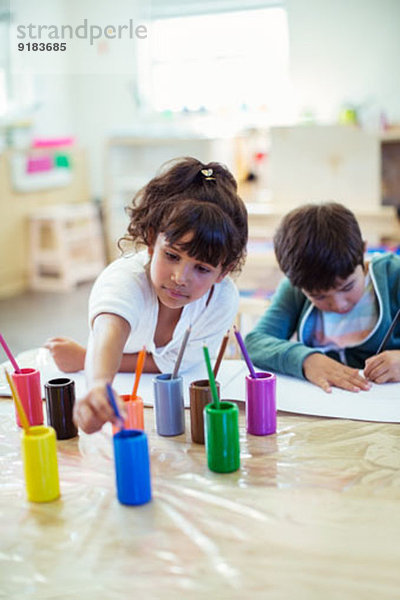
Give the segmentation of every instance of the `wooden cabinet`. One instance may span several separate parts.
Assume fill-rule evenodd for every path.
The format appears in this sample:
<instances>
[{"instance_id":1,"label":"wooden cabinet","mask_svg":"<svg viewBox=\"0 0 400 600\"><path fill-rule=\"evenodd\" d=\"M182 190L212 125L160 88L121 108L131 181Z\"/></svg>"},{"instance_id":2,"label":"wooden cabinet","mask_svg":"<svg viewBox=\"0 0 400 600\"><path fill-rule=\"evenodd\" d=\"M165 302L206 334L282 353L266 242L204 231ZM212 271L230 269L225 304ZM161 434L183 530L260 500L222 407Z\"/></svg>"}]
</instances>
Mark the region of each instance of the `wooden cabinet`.
<instances>
[{"instance_id":1,"label":"wooden cabinet","mask_svg":"<svg viewBox=\"0 0 400 600\"><path fill-rule=\"evenodd\" d=\"M382 136L381 143L381 171L382 193L382 203L385 205L391 205L400 208L400 127L393 130L389 130Z\"/></svg>"},{"instance_id":2,"label":"wooden cabinet","mask_svg":"<svg viewBox=\"0 0 400 600\"><path fill-rule=\"evenodd\" d=\"M342 203L355 212L378 211L381 205L380 162L380 140L378 136L355 126L335 125L316 126L311 125L271 128L269 165L270 171L269 183L272 203L284 212L307 202L319 202L334 201Z\"/></svg>"}]
</instances>

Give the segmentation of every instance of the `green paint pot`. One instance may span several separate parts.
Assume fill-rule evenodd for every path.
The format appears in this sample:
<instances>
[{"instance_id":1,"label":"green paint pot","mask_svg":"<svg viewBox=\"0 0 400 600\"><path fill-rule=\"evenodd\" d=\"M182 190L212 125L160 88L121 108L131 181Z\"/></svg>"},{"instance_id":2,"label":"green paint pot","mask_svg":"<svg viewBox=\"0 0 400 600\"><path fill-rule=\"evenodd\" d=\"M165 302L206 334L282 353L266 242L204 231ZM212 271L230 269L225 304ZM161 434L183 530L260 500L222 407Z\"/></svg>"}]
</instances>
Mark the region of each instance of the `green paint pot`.
<instances>
[{"instance_id":1,"label":"green paint pot","mask_svg":"<svg viewBox=\"0 0 400 600\"><path fill-rule=\"evenodd\" d=\"M231 402L225 401L220 401L218 409L215 403L207 405L204 409L205 442L208 465L210 470L221 473L227 473L239 470L240 464L239 426L238 421L239 411L237 405Z\"/></svg>"}]
</instances>

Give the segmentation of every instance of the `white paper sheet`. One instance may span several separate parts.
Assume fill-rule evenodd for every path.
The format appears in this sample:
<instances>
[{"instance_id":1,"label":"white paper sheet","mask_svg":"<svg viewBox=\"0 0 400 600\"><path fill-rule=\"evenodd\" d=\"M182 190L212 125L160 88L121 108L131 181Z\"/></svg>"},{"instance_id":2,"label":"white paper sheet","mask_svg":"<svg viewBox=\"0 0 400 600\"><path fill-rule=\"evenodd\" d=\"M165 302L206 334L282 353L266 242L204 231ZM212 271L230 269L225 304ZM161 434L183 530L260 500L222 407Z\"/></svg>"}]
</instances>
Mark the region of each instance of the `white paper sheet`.
<instances>
[{"instance_id":1,"label":"white paper sheet","mask_svg":"<svg viewBox=\"0 0 400 600\"><path fill-rule=\"evenodd\" d=\"M400 383L374 384L369 391L354 393L335 388L329 394L305 380L277 374L277 408L281 411L318 416L382 422L400 422ZM22 354L18 357L19 365L40 368L42 385L51 378L68 376L75 381L77 397L85 394L86 386L83 372L69 374L61 373L54 364L47 350L41 349L38 351ZM245 377L248 371L244 361L227 360L222 362L217 379L221 386L221 398L226 399L233 399L245 401ZM205 365L183 373L183 382L185 405L189 406L189 385L192 381L207 378ZM138 393L143 399L145 405L152 406L154 401L152 380L155 374L143 374L140 381ZM113 384L117 392L123 394L130 393L133 387L134 375L118 373Z\"/></svg>"},{"instance_id":2,"label":"white paper sheet","mask_svg":"<svg viewBox=\"0 0 400 600\"><path fill-rule=\"evenodd\" d=\"M277 374L277 408L281 411L317 416L343 418L357 420L384 422L400 422L400 383L372 384L370 391L351 392L332 387L332 393L326 393L320 388L307 381L288 376ZM245 384L244 377L239 377L225 388L224 396L245 398Z\"/></svg>"}]
</instances>

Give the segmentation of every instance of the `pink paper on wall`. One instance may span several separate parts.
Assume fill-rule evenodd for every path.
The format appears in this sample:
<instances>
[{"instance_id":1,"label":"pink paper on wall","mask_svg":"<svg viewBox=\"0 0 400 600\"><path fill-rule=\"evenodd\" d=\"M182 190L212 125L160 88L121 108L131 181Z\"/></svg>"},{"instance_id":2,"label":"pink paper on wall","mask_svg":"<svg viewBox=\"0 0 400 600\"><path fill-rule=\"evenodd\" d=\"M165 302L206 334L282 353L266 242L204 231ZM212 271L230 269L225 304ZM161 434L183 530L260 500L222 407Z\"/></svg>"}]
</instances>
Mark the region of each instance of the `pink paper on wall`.
<instances>
[{"instance_id":1,"label":"pink paper on wall","mask_svg":"<svg viewBox=\"0 0 400 600\"><path fill-rule=\"evenodd\" d=\"M68 146L73 145L75 141L73 137L62 137L58 138L34 138L33 143L33 148L51 148L63 146Z\"/></svg>"},{"instance_id":2,"label":"pink paper on wall","mask_svg":"<svg viewBox=\"0 0 400 600\"><path fill-rule=\"evenodd\" d=\"M54 162L52 157L48 155L37 157L28 157L26 169L27 173L35 173L48 171L52 169L54 165Z\"/></svg>"}]
</instances>

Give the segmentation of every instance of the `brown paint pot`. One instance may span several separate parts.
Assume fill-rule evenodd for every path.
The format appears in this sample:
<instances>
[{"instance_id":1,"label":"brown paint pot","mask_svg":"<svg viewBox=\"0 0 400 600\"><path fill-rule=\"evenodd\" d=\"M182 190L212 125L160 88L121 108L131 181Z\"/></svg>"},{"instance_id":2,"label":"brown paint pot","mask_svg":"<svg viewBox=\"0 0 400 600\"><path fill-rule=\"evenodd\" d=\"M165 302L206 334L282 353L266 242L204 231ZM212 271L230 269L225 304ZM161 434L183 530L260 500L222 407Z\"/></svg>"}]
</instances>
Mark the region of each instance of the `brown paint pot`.
<instances>
[{"instance_id":1,"label":"brown paint pot","mask_svg":"<svg viewBox=\"0 0 400 600\"><path fill-rule=\"evenodd\" d=\"M190 401L191 436L194 443L203 444L205 443L204 430L204 420L203 413L204 409L207 404L212 404L213 400L208 378L191 382L189 387ZM220 397L220 384L216 382L218 397Z\"/></svg>"}]
</instances>

